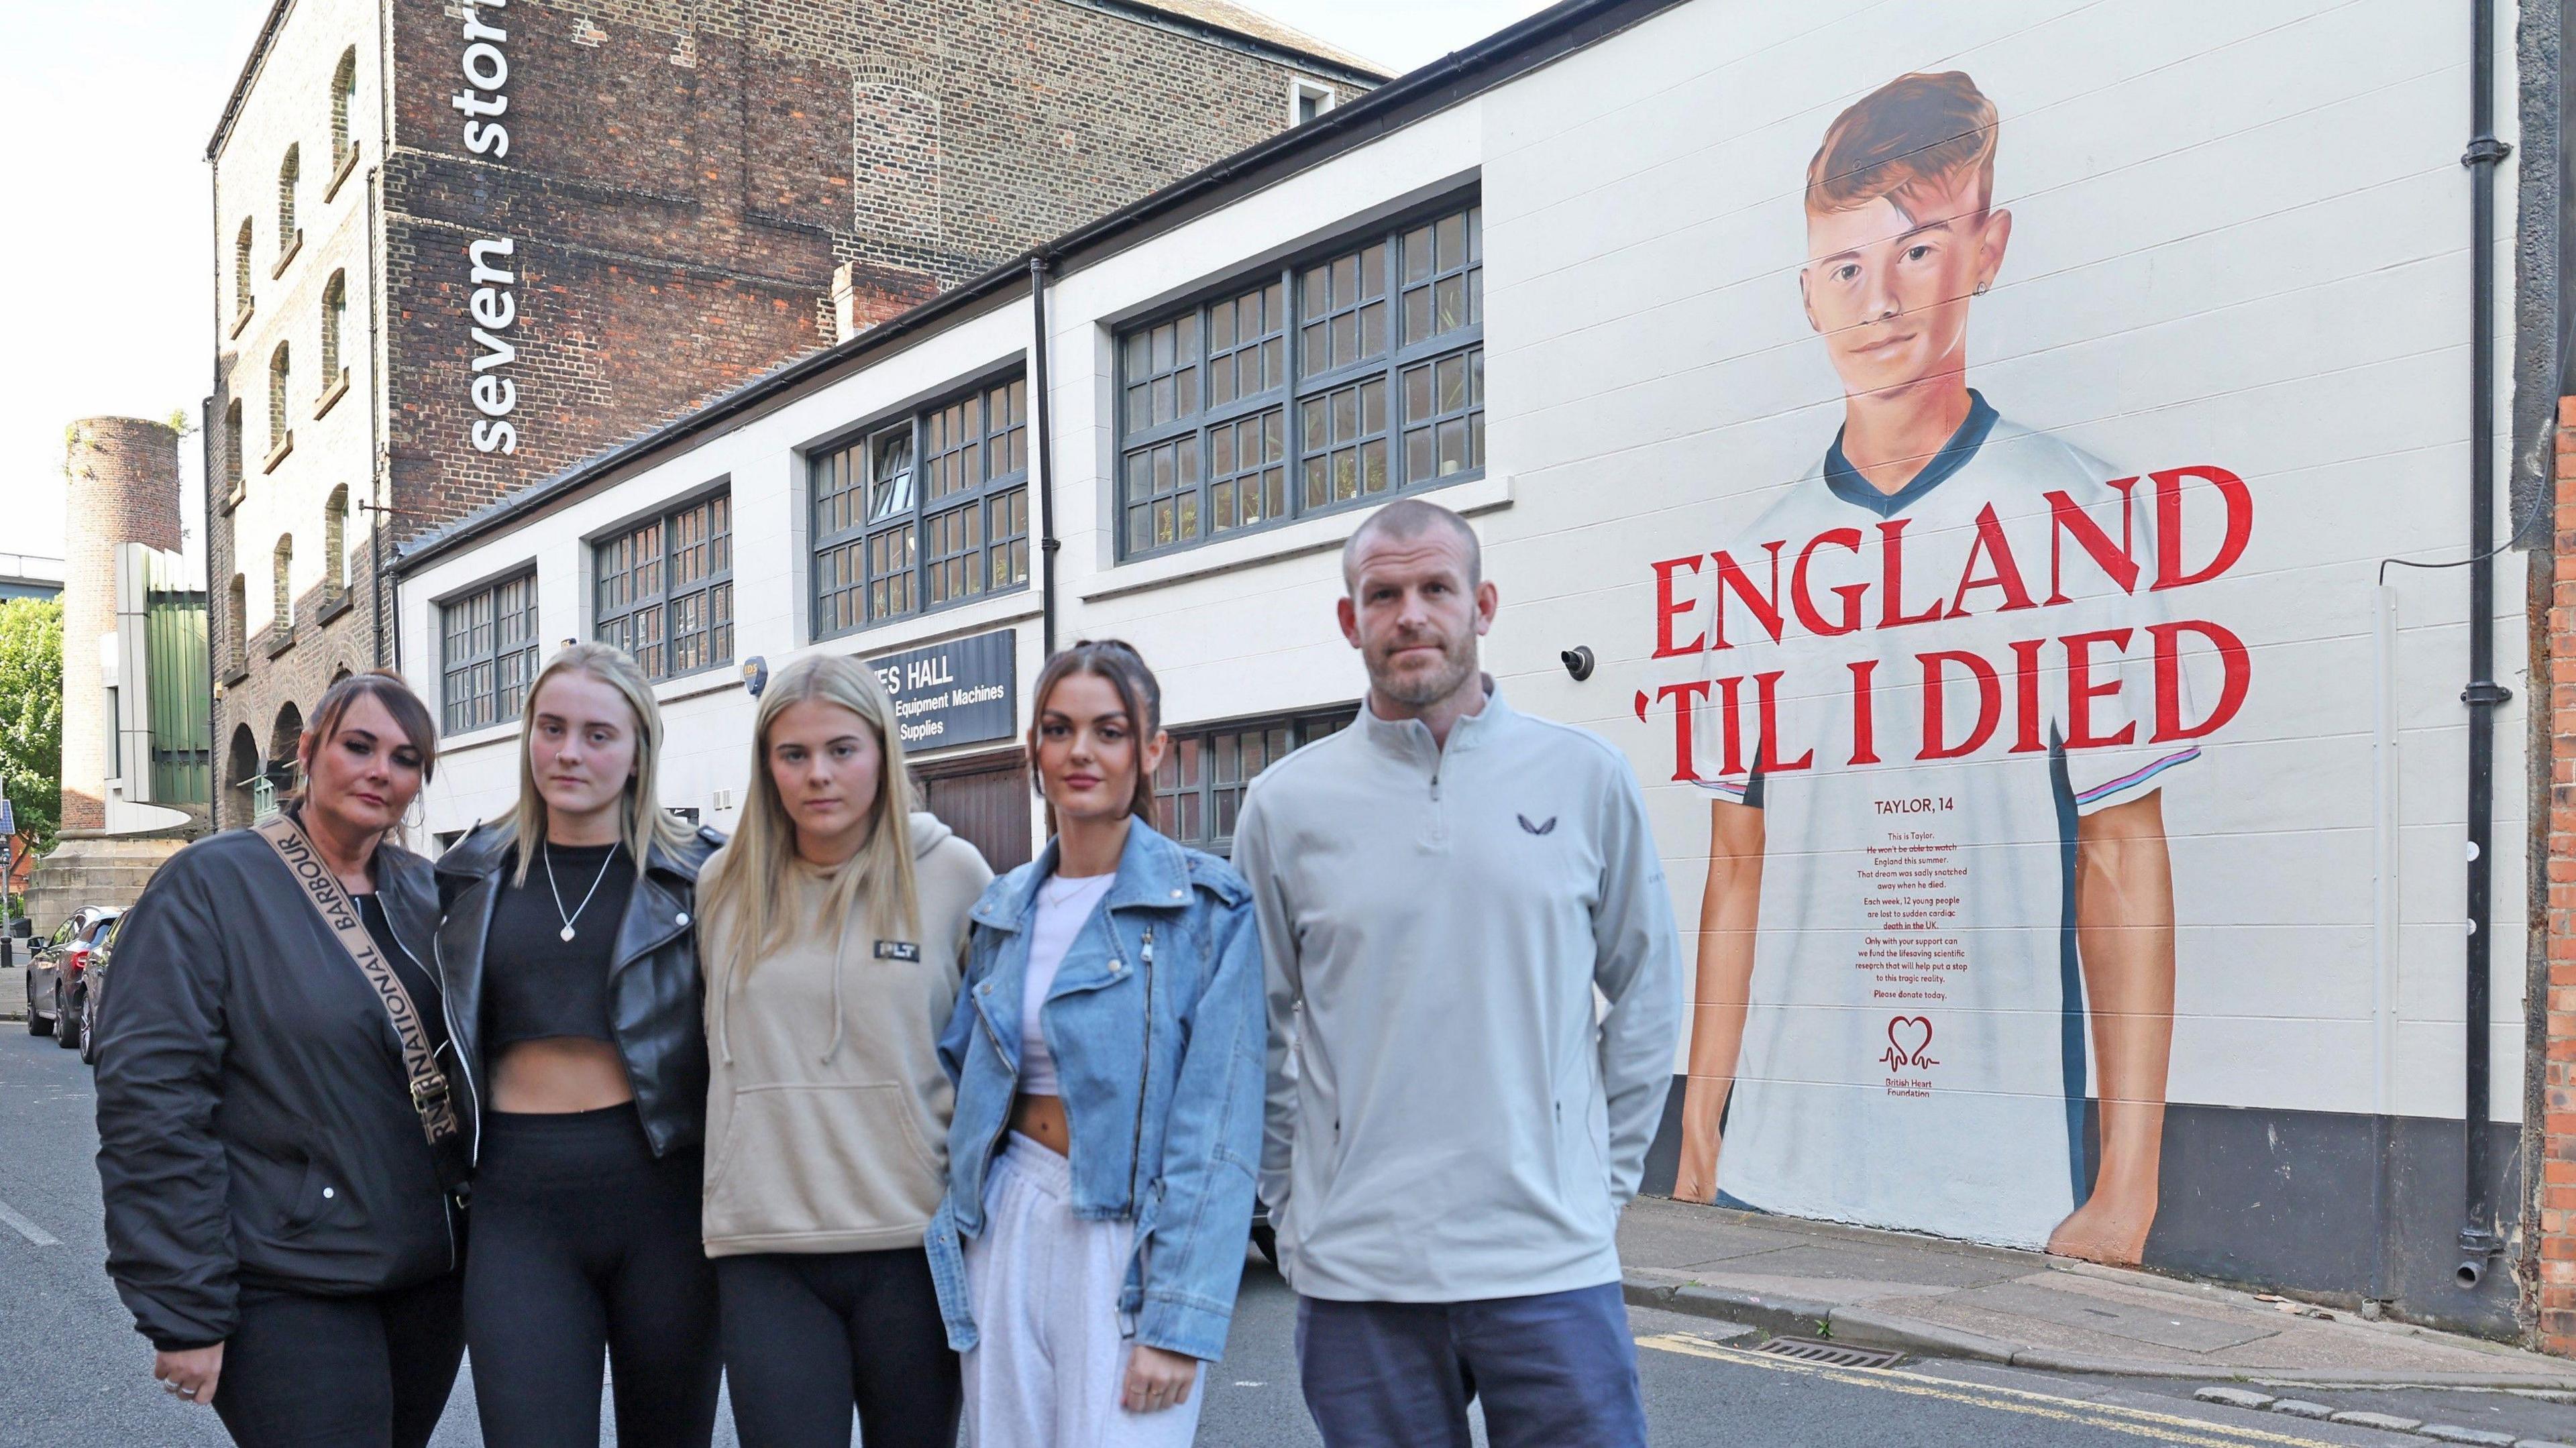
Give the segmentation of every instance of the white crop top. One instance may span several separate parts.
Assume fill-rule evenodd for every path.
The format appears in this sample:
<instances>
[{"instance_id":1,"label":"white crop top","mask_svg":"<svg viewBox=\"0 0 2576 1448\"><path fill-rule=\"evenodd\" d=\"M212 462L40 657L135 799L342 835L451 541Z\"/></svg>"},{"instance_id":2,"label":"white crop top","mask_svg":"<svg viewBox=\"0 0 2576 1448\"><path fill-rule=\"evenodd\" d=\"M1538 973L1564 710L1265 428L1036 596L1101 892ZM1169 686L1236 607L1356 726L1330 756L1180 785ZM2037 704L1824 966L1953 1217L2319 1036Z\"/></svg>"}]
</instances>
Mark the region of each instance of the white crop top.
<instances>
[{"instance_id":1,"label":"white crop top","mask_svg":"<svg viewBox=\"0 0 2576 1448\"><path fill-rule=\"evenodd\" d=\"M1022 1063L1018 1089L1023 1095L1060 1096L1054 1059L1041 1030L1040 1012L1071 945L1116 880L1115 873L1089 877L1051 876L1040 884L1022 1001L1021 1022Z\"/></svg>"}]
</instances>

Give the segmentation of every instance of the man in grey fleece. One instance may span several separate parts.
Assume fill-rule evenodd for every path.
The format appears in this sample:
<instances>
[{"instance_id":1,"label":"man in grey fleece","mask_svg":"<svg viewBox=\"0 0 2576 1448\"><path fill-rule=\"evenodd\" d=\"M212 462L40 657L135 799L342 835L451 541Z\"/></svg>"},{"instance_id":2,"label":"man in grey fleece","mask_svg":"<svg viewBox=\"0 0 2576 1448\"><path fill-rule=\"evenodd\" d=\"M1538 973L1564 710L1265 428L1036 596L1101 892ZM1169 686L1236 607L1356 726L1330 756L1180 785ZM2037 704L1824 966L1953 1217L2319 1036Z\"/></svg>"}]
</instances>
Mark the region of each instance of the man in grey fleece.
<instances>
[{"instance_id":1,"label":"man in grey fleece","mask_svg":"<svg viewBox=\"0 0 2576 1448\"><path fill-rule=\"evenodd\" d=\"M1512 711L1479 668L1479 644L1499 606L1471 527L1453 511L1402 499L1369 518L1345 547L1341 630L1365 660L1372 688L1356 724L1277 763L1253 784L1237 829L1235 862L1254 889L1267 959L1272 1055L1261 1190L1273 1209L1283 1270L1300 1297L1298 1340L1303 1393L1329 1448L1467 1448L1467 1401L1481 1395L1492 1445L1644 1445L1646 1436L1614 1236L1671 1082L1683 978L1672 907L1636 780L1622 755L1593 734Z\"/></svg>"}]
</instances>

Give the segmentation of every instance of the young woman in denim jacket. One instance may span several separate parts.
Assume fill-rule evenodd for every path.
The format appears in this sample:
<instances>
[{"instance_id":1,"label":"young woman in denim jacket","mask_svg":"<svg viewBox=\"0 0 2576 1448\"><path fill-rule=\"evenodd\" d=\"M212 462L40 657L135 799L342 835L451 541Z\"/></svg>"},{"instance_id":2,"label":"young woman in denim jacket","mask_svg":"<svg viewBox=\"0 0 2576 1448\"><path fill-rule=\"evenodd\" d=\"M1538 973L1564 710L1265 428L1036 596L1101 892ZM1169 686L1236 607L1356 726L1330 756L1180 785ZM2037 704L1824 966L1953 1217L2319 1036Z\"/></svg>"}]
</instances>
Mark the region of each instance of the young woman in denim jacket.
<instances>
[{"instance_id":1,"label":"young woman in denim jacket","mask_svg":"<svg viewBox=\"0 0 2576 1448\"><path fill-rule=\"evenodd\" d=\"M939 1049L958 1087L949 1147L950 1187L926 1243L951 1344L964 1355L965 1417L974 1448L1187 1445L1196 1433L1199 1365L1222 1356L1244 1258L1262 1128L1265 1028L1261 955L1248 888L1227 863L1173 842L1152 828L1155 772L1166 750L1157 682L1131 647L1115 642L1082 642L1050 659L1036 686L1031 762L1059 833L1036 860L995 881L977 905L959 1002Z\"/></svg>"}]
</instances>

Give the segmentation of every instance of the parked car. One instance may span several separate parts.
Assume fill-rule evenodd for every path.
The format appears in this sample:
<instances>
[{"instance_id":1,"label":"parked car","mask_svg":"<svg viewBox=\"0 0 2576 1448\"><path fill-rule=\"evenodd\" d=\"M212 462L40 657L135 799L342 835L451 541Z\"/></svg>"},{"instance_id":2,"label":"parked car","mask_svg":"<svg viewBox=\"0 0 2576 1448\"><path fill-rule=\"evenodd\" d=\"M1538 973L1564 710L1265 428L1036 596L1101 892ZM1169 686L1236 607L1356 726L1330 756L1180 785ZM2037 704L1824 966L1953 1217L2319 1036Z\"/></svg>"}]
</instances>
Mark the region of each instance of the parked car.
<instances>
[{"instance_id":1,"label":"parked car","mask_svg":"<svg viewBox=\"0 0 2576 1448\"><path fill-rule=\"evenodd\" d=\"M78 1051L84 1063L95 1065L97 1057L97 1027L102 1008L113 944L122 923L121 913L100 928L78 974L77 1005L66 1002L66 1011L78 1024Z\"/></svg>"},{"instance_id":2,"label":"parked car","mask_svg":"<svg viewBox=\"0 0 2576 1448\"><path fill-rule=\"evenodd\" d=\"M74 993L86 956L107 925L123 913L118 907L86 906L73 911L48 938L38 944L25 972L31 1035L52 1035L65 1049L76 1049L79 1045L79 1020L66 1009L76 1001Z\"/></svg>"}]
</instances>

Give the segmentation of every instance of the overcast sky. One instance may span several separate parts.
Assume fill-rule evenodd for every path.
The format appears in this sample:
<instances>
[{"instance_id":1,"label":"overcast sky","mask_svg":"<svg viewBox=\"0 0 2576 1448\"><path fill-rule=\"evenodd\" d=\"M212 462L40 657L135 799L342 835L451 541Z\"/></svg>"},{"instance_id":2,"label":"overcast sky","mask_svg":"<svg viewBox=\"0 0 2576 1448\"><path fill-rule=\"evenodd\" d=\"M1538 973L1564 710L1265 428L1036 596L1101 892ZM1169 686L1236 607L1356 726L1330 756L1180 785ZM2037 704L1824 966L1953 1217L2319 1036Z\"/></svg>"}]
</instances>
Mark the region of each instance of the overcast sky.
<instances>
[{"instance_id":1,"label":"overcast sky","mask_svg":"<svg viewBox=\"0 0 2576 1448\"><path fill-rule=\"evenodd\" d=\"M0 93L9 96L12 137L0 156L0 191L33 207L37 223L0 227L0 276L10 277L7 306L14 344L0 352L0 552L62 554L64 427L77 418L106 414L160 418L182 409L194 420L211 376L213 263L204 147L269 0L112 0L94 4L42 3L12 7L9 46L0 49ZM1400 71L1421 65L1541 8L1547 0L1250 0L1283 21ZM182 448L184 495L191 500L191 552L197 550L198 449L193 439Z\"/></svg>"}]
</instances>

